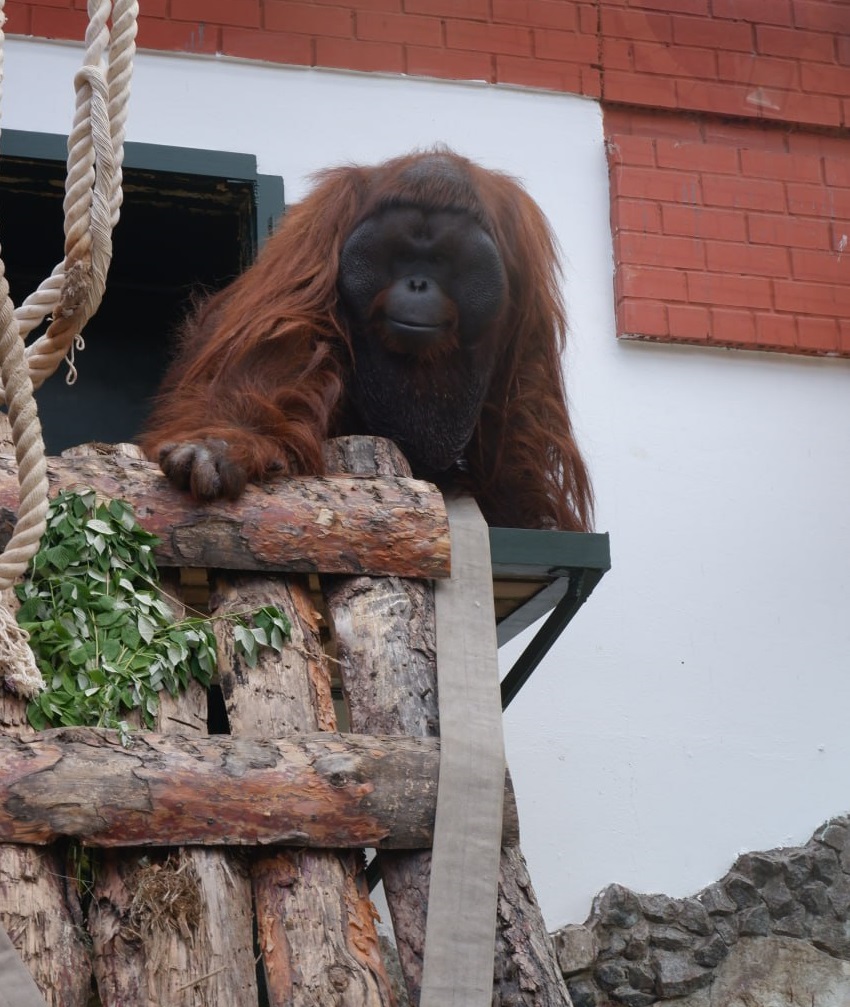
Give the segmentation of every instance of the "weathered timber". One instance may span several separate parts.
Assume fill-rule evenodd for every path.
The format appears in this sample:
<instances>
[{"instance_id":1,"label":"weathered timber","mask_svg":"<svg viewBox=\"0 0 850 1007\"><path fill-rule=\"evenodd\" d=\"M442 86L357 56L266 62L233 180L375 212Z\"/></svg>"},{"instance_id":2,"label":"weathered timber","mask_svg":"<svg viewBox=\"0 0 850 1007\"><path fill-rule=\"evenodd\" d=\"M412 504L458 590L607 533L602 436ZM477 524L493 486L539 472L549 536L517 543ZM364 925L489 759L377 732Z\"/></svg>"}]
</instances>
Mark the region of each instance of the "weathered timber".
<instances>
[{"instance_id":1,"label":"weathered timber","mask_svg":"<svg viewBox=\"0 0 850 1007\"><path fill-rule=\"evenodd\" d=\"M124 499L133 504L139 523L162 540L155 554L163 566L210 567L240 570L390 574L421 577L444 577L448 574L450 554L447 521L441 496L433 485L414 479L361 479L342 477L283 477L259 486L251 485L237 502L217 501L201 505L170 487L156 466L141 459L104 455L96 457L73 457L47 460L51 495L68 488L93 487L102 497ZM18 504L18 489L14 459L0 455L0 526L8 536Z\"/></svg>"},{"instance_id":2,"label":"weathered timber","mask_svg":"<svg viewBox=\"0 0 850 1007\"><path fill-rule=\"evenodd\" d=\"M326 599L354 730L371 733L379 723L382 731L438 734L436 657L433 618L433 593L429 586L401 579L327 578ZM493 1004L517 1007L569 1007L570 1001L520 850L514 843L505 843L503 834L495 955ZM379 862L411 1004L419 1004L430 871L430 850L410 852L379 851ZM343 438L329 445L327 456L329 470L370 475L409 471L406 461L391 447L363 438Z\"/></svg>"},{"instance_id":3,"label":"weathered timber","mask_svg":"<svg viewBox=\"0 0 850 1007\"><path fill-rule=\"evenodd\" d=\"M167 1004L171 1007L216 1007L221 1004L257 1004L257 987L252 946L253 916L246 858L218 848L207 849L195 847L168 850L157 845L143 853L128 849L101 850L97 859L88 923L93 945L95 974L102 1007L147 1007L151 1004ZM161 693L155 726L162 733L180 731L199 738L207 734L207 694L201 685L192 679L178 696ZM179 587L175 570L163 577L163 586L175 608Z\"/></svg>"},{"instance_id":4,"label":"weathered timber","mask_svg":"<svg viewBox=\"0 0 850 1007\"><path fill-rule=\"evenodd\" d=\"M122 747L116 732L90 728L63 728L45 732L30 740L0 738L0 842L44 844L69 836L98 847L201 844L313 846L323 848L371 847L397 849L426 847L432 840L439 763L438 740L317 733L274 740L243 739L220 735L199 738L146 733L135 735L131 747Z\"/></svg>"},{"instance_id":5,"label":"weathered timber","mask_svg":"<svg viewBox=\"0 0 850 1007\"><path fill-rule=\"evenodd\" d=\"M34 979L49 1007L84 1007L89 1002L92 972L91 959L86 939L76 874L66 845L44 848L25 845L13 845L0 842L0 922ZM26 701L0 687L0 739L27 738L35 734L26 719ZM0 603L14 610L15 602L12 591L0 594Z\"/></svg>"},{"instance_id":6,"label":"weathered timber","mask_svg":"<svg viewBox=\"0 0 850 1007\"><path fill-rule=\"evenodd\" d=\"M373 909L363 875L362 852L302 849L258 853L251 865L258 939L270 1007L310 1007L331 1002L339 1007L393 1007L391 988L379 950ZM219 676L233 736L255 738L337 728L327 658L321 645L318 618L306 589L296 578L221 575L211 599L212 610L217 616L274 605L290 617L291 637L280 654L264 648L253 668L234 649L231 624L225 619L215 623L219 646Z\"/></svg>"}]
</instances>

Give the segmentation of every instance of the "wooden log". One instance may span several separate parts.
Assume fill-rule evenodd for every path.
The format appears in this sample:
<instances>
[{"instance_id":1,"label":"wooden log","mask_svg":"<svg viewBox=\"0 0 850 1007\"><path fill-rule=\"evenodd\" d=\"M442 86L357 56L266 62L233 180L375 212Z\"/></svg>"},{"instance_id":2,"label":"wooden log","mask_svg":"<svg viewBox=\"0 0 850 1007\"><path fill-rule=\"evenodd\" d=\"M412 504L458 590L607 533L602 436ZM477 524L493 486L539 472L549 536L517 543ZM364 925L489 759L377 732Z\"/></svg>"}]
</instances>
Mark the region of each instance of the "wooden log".
<instances>
[{"instance_id":1,"label":"wooden log","mask_svg":"<svg viewBox=\"0 0 850 1007\"><path fill-rule=\"evenodd\" d=\"M91 728L60 728L26 740L0 738L0 842L44 844L69 836L96 847L159 845L279 845L331 848L373 847L393 849L427 847L432 837L439 766L439 740L318 733L264 741L219 735L200 737L139 733L130 747L122 747L117 732ZM508 816L506 840L516 840L516 820Z\"/></svg>"},{"instance_id":2,"label":"wooden log","mask_svg":"<svg viewBox=\"0 0 850 1007\"><path fill-rule=\"evenodd\" d=\"M303 849L259 853L253 860L251 872L257 920L257 931L270 1007L313 1007L317 1004L334 1004L338 1007L394 1007L391 986L380 954L373 909L363 875L362 852ZM327 659L320 642L318 622L308 592L295 578L220 577L210 605L217 616L274 605L289 616L292 626L290 638L282 654L262 650L256 667L251 667L235 652L228 622L217 622L220 678L232 734L239 738L263 738L294 732L336 729ZM341 785L347 772L337 761L332 782ZM335 821L336 809L328 806L325 810ZM365 781L355 773L359 785Z\"/></svg>"},{"instance_id":3,"label":"wooden log","mask_svg":"<svg viewBox=\"0 0 850 1007\"><path fill-rule=\"evenodd\" d=\"M49 459L48 468L51 495L68 488L92 487L102 496L130 501L142 526L162 539L156 557L163 566L210 567L242 570L394 574L402 576L443 577L448 573L450 557L447 522L440 494L432 485L418 480L290 477L248 488L238 502L216 501L201 506L169 486L157 467L140 459L104 456ZM9 535L19 501L14 459L0 455L0 525Z\"/></svg>"},{"instance_id":4,"label":"wooden log","mask_svg":"<svg viewBox=\"0 0 850 1007\"><path fill-rule=\"evenodd\" d=\"M251 894L246 859L217 848L161 848L162 838L151 836L152 848L142 854L125 848L101 851L98 859L89 922L99 994L103 1007L147 1007L151 1004L167 1004L171 1007L213 1007L225 1003L252 1005L258 1001L252 942L253 926ZM162 732L179 730L199 740L207 733L207 690L192 680L177 697L162 692L155 725ZM174 604L178 593L178 577L170 576L163 583Z\"/></svg>"},{"instance_id":5,"label":"wooden log","mask_svg":"<svg viewBox=\"0 0 850 1007\"><path fill-rule=\"evenodd\" d=\"M437 734L437 686L433 618L433 597L429 587L405 580L360 578L327 578L326 598L342 676L351 711L353 729L371 733L379 723L383 731ZM495 953L493 1002L521 1007L569 1007L570 1000L518 845L502 851ZM430 873L430 851L378 853L379 862L411 1004L419 1004ZM344 438L328 446L328 468L367 475L409 471L406 461L394 450L364 438Z\"/></svg>"}]
</instances>

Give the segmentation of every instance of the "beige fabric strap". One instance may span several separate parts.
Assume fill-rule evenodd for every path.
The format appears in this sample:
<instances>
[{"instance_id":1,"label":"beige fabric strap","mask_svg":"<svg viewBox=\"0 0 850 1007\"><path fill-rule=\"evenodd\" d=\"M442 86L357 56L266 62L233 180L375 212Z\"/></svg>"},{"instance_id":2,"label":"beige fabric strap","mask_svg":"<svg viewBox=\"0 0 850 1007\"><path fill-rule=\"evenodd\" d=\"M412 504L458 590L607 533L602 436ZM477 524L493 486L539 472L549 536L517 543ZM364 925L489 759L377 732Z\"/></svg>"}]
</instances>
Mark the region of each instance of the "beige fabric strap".
<instances>
[{"instance_id":1,"label":"beige fabric strap","mask_svg":"<svg viewBox=\"0 0 850 1007\"><path fill-rule=\"evenodd\" d=\"M446 500L451 533L452 577L435 585L438 691L441 746L440 769L420 1007L491 1007L505 766L488 528L472 498L464 497Z\"/></svg>"},{"instance_id":2,"label":"beige fabric strap","mask_svg":"<svg viewBox=\"0 0 850 1007\"><path fill-rule=\"evenodd\" d=\"M0 927L0 1007L47 1007L39 990L4 930Z\"/></svg>"}]
</instances>

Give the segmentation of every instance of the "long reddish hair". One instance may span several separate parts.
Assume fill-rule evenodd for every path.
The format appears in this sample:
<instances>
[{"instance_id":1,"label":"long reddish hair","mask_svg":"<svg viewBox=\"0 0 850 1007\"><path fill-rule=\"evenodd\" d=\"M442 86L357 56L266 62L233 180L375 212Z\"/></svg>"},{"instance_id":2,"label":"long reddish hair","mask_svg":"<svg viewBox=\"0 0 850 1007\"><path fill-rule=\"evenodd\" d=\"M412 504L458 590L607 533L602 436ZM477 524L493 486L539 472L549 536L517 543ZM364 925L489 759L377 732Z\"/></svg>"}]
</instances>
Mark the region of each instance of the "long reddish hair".
<instances>
[{"instance_id":1,"label":"long reddish hair","mask_svg":"<svg viewBox=\"0 0 850 1007\"><path fill-rule=\"evenodd\" d=\"M465 458L465 472L457 478L474 494L490 524L588 530L593 513L589 475L575 440L567 408L562 371L566 326L556 245L544 214L516 180L502 173L490 171L446 150L410 154L374 167L338 167L321 173L311 194L291 208L250 269L223 290L206 300L184 326L182 348L168 375L142 446L154 458L165 443L215 438L228 442L231 458L256 478L273 469L314 474L322 473L322 443L331 435L352 432L347 387L352 365L350 333L337 288L338 262L343 243L358 223L383 206L403 200L435 210L446 208L468 212L494 239L502 258L508 283L507 308L493 340L497 362L488 393ZM451 165L452 171L439 171L439 162Z\"/></svg>"}]
</instances>

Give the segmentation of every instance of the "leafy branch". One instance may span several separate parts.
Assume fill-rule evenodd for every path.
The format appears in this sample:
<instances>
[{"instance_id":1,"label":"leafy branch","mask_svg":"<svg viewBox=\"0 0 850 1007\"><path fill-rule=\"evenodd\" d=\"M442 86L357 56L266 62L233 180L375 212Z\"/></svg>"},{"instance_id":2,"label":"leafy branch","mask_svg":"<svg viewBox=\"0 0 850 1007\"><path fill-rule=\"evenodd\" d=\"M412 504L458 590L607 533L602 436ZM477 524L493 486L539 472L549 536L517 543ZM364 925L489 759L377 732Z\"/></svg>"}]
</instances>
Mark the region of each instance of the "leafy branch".
<instances>
[{"instance_id":1,"label":"leafy branch","mask_svg":"<svg viewBox=\"0 0 850 1007\"><path fill-rule=\"evenodd\" d=\"M28 705L28 717L33 727L84 725L110 727L127 734L126 714L138 710L146 727L152 728L163 688L174 696L192 678L207 686L216 670L216 642L210 619L194 615L178 621L157 587L159 579L153 551L159 540L138 525L130 505L123 501L98 502L92 489L81 492L64 491L51 503L45 535L28 573L28 579L15 588L21 604L16 619L30 635L30 644L48 688ZM270 605L246 617L236 614L223 617L234 623L234 648L253 667L263 646L281 651L292 627L286 615Z\"/></svg>"}]
</instances>

